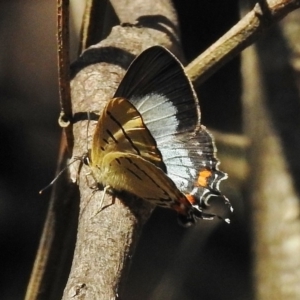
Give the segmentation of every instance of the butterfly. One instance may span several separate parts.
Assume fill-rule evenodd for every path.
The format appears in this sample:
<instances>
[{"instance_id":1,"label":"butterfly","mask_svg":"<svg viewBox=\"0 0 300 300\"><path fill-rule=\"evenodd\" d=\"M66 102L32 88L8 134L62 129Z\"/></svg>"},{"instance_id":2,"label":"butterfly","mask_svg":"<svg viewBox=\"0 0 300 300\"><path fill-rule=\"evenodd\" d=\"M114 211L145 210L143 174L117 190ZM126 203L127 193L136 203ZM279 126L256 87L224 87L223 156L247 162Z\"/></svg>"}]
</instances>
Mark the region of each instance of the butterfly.
<instances>
[{"instance_id":1,"label":"butterfly","mask_svg":"<svg viewBox=\"0 0 300 300\"><path fill-rule=\"evenodd\" d=\"M91 148L85 161L89 166L95 181L102 185L105 191L126 192L156 205L177 210L179 222L186 227L193 224L199 219L211 219L216 215L203 212L203 208L208 204L208 199L212 196L221 196L232 210L229 200L219 192L219 183L228 176L217 168L219 163L215 155L216 151L212 136L200 122L200 110L198 100L192 84L185 73L182 65L176 57L164 47L155 46L145 50L130 65L113 98L109 100L100 116L93 136Z\"/></svg>"}]
</instances>

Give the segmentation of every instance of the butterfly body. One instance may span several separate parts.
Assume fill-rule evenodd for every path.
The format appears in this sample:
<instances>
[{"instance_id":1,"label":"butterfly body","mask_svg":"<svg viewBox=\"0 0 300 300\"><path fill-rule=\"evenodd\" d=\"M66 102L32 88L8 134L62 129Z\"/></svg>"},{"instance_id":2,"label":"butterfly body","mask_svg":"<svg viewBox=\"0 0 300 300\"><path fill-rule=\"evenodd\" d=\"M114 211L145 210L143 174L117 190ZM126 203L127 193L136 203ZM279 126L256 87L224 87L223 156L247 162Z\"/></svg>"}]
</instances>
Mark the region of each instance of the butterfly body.
<instances>
[{"instance_id":1,"label":"butterfly body","mask_svg":"<svg viewBox=\"0 0 300 300\"><path fill-rule=\"evenodd\" d=\"M125 191L139 198L160 206L174 209L178 212L180 221L185 225L191 225L197 218L211 219L215 215L204 213L202 209L210 197L220 195L219 186L220 181L226 178L226 174L218 170L218 161L215 156L215 149L212 137L200 122L200 110L194 90L179 61L168 51L164 48L156 46L145 50L131 65L117 90L113 99L109 100L98 121L93 138L89 159L89 165L96 181L105 187L108 186L118 192ZM230 202L223 196L226 202Z\"/></svg>"}]
</instances>

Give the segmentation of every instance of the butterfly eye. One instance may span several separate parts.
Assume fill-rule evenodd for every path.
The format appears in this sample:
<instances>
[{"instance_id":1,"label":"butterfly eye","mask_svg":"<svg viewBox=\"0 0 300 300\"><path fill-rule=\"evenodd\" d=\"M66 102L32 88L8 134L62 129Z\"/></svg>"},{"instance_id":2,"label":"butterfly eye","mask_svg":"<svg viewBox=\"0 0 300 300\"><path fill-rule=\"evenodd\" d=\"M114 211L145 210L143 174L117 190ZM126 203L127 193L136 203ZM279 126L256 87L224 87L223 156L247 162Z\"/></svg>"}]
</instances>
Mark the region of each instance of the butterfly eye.
<instances>
[{"instance_id":1,"label":"butterfly eye","mask_svg":"<svg viewBox=\"0 0 300 300\"><path fill-rule=\"evenodd\" d=\"M84 164L89 166L90 164L90 160L88 156L89 155L85 155L82 160Z\"/></svg>"}]
</instances>

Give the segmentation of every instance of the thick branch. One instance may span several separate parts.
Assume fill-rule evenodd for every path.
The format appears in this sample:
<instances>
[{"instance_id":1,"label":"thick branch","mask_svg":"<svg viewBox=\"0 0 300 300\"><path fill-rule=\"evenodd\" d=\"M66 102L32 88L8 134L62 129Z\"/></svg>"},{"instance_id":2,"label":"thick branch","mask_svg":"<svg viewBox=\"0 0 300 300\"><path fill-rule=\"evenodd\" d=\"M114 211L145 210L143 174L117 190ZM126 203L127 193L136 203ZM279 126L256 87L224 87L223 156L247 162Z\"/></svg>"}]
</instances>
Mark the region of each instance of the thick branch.
<instances>
[{"instance_id":1,"label":"thick branch","mask_svg":"<svg viewBox=\"0 0 300 300\"><path fill-rule=\"evenodd\" d=\"M71 273L65 291L63 299L115 299L121 288L122 281L125 277L128 266L143 224L150 214L152 207L146 203L133 203L126 200L126 206L119 200L99 213L99 205L102 192L98 191L92 197L92 191L86 182L83 169L79 182L81 197L81 205L77 241ZM134 56L146 48L159 43L179 53L177 41L177 23L172 6L168 0L157 2L154 6L152 1L143 1L137 4L138 1L130 1L123 7L123 1L112 1L113 7L117 13L122 12L120 20L132 23L136 21L139 23L143 18L147 18L147 23L143 23L143 27L128 25L114 27L107 38L95 46L85 51L83 55L74 66L71 88L74 113L101 110L107 100L111 98L126 69ZM75 142L73 155L81 155L86 152L87 143L86 138L87 122L77 122L74 126ZM112 201L111 196L106 196L104 205L109 205ZM76 177L76 167L72 173L72 178ZM122 18L126 13L133 18ZM91 124L90 128L91 134L95 124Z\"/></svg>"}]
</instances>

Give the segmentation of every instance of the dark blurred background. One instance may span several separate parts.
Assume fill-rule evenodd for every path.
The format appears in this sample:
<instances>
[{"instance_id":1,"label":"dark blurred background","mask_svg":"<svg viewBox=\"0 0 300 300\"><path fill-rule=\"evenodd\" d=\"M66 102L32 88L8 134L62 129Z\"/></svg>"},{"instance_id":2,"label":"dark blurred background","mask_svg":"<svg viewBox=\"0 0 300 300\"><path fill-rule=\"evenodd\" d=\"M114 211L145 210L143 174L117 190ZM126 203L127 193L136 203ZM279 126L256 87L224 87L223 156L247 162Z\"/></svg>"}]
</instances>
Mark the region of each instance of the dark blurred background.
<instances>
[{"instance_id":1,"label":"dark blurred background","mask_svg":"<svg viewBox=\"0 0 300 300\"><path fill-rule=\"evenodd\" d=\"M57 83L55 37L55 1L16 1L0 1L0 98L0 140L1 161L0 176L0 241L1 245L0 256L1 273L0 286L0 299L23 299L28 279L39 240L48 202L48 197L39 196L38 192L53 176L55 169L59 144L60 130L57 124L59 109Z\"/></svg>"},{"instance_id":2,"label":"dark blurred background","mask_svg":"<svg viewBox=\"0 0 300 300\"><path fill-rule=\"evenodd\" d=\"M23 299L36 253L49 199L49 192L41 196L37 192L52 180L55 172L61 131L57 122L59 111L56 52L56 10L55 1L16 0L0 2L0 139L1 163L0 174L0 299L7 300ZM146 299L170 299L174 300L187 299L251 299L251 291L248 234L244 219L242 199L233 196L232 200L236 210L230 226L219 221L203 222L188 230L178 227L175 215L171 212L160 209L156 210L146 225L134 258L125 299L131 300ZM188 61L194 58L227 31L239 18L238 0L202 0L184 1L178 0L174 2L178 12L181 26L183 47ZM238 58L225 66L198 89L201 105L203 123L207 126L224 132L241 133L241 107L240 100L241 92L240 63ZM73 1L80 9L73 11L72 32L77 32L83 1ZM72 36L73 58L77 50L76 36Z\"/></svg>"}]
</instances>

